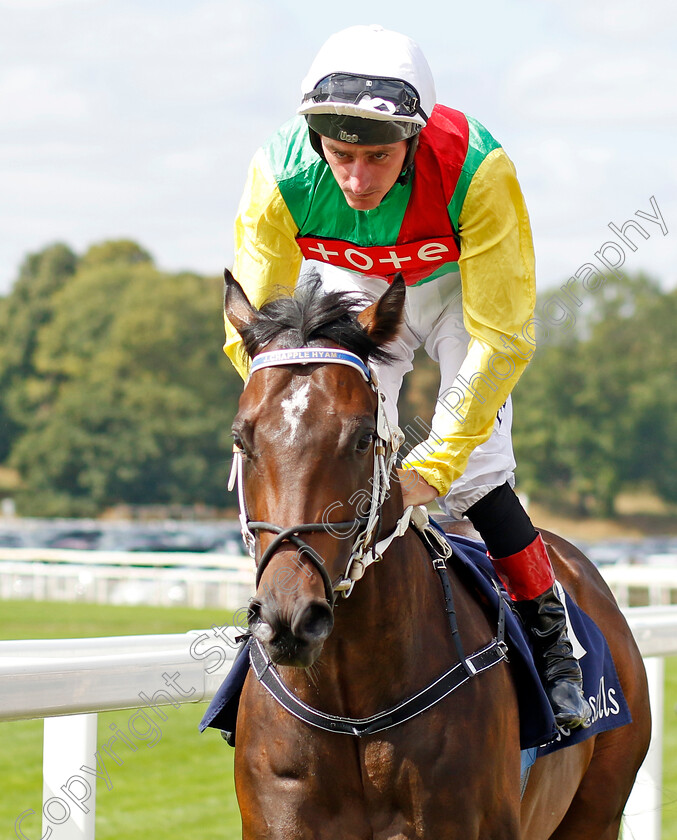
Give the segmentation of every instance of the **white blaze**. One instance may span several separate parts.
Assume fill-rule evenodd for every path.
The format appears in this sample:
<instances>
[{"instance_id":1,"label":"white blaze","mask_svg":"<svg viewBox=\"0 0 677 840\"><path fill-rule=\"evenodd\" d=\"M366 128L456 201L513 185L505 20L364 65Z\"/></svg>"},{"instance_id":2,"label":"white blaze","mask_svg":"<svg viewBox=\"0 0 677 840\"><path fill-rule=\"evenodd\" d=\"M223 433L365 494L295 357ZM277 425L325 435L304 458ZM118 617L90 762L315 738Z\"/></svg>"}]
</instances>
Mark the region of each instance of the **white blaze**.
<instances>
[{"instance_id":1,"label":"white blaze","mask_svg":"<svg viewBox=\"0 0 677 840\"><path fill-rule=\"evenodd\" d=\"M309 401L309 396L310 382L299 387L289 398L282 401L281 405L284 419L290 428L290 433L292 438L296 435L303 412L307 409Z\"/></svg>"}]
</instances>

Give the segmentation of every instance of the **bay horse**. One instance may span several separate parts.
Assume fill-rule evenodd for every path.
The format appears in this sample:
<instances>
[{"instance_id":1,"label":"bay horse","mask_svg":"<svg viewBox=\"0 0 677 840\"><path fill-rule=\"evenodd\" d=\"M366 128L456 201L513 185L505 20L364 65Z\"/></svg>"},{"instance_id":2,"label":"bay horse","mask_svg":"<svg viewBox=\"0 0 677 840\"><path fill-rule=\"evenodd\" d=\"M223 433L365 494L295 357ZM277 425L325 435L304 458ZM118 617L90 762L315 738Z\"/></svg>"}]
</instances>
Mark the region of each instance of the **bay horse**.
<instances>
[{"instance_id":1,"label":"bay horse","mask_svg":"<svg viewBox=\"0 0 677 840\"><path fill-rule=\"evenodd\" d=\"M232 276L226 271L225 314L241 336L253 364L233 425L244 531L253 542L258 565L256 593L249 610L249 626L261 654L274 664L290 700L314 709L327 720L370 721L423 690L459 660L459 646L452 637L440 583L421 538L405 522L400 535L380 547L380 563L366 562L375 540L394 533L403 516L402 494L392 472L395 441L386 427L369 361L388 361L388 344L396 335L404 314L405 286L400 276L373 304L357 309L354 299L338 292L323 294L318 282L306 284L293 298L279 299L256 310ZM543 532L557 577L606 635L633 722L537 759L521 799L519 717L512 666L502 659L414 718L369 734L353 735L317 728L287 711L249 670L240 700L234 781L246 840L616 840L624 807L651 738L648 693L642 660L626 622L601 576L579 551L559 537ZM496 618L470 592L451 564L448 569L461 644L467 652L484 648L496 637Z\"/></svg>"}]
</instances>

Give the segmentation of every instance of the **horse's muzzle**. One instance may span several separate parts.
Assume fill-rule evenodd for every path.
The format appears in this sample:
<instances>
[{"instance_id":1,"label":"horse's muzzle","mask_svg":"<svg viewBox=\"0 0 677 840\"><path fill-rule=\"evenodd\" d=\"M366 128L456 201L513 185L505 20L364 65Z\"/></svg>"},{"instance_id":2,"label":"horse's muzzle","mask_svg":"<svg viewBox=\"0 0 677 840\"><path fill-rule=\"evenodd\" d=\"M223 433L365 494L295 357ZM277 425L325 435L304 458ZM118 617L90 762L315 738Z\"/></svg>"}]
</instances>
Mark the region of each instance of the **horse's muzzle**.
<instances>
[{"instance_id":1,"label":"horse's muzzle","mask_svg":"<svg viewBox=\"0 0 677 840\"><path fill-rule=\"evenodd\" d=\"M276 605L272 607L256 598L251 603L249 609L249 628L254 636L263 644L272 661L278 665L306 668L313 664L320 654L324 643L332 631L334 622L332 607L324 600L313 600L295 605L291 616L285 617Z\"/></svg>"}]
</instances>

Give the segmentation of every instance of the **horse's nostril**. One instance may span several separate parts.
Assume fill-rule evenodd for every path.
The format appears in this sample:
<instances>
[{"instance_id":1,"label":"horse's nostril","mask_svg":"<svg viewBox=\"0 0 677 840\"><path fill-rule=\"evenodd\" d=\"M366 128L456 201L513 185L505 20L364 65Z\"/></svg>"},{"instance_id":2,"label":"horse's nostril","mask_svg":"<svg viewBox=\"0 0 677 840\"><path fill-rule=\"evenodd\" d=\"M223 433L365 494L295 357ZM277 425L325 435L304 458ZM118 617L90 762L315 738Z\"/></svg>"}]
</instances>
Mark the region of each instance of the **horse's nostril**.
<instances>
[{"instance_id":1,"label":"horse's nostril","mask_svg":"<svg viewBox=\"0 0 677 840\"><path fill-rule=\"evenodd\" d=\"M250 631L258 641L271 648L269 652L273 661L300 667L306 667L317 653L333 628L333 611L326 601L311 601L297 606L290 619L284 616L276 605L274 609L264 600L255 599L249 604L248 623Z\"/></svg>"},{"instance_id":2,"label":"horse's nostril","mask_svg":"<svg viewBox=\"0 0 677 840\"><path fill-rule=\"evenodd\" d=\"M326 602L316 602L307 606L297 614L291 628L294 635L303 641L316 643L324 641L330 634L334 623L332 610Z\"/></svg>"},{"instance_id":3,"label":"horse's nostril","mask_svg":"<svg viewBox=\"0 0 677 840\"><path fill-rule=\"evenodd\" d=\"M261 609L262 605L261 602L253 598L249 605L247 612L247 621L250 626L256 621L260 619Z\"/></svg>"},{"instance_id":4,"label":"horse's nostril","mask_svg":"<svg viewBox=\"0 0 677 840\"><path fill-rule=\"evenodd\" d=\"M252 600L249 606L247 617L249 628L256 638L263 642L267 642L271 641L279 630L279 622L275 620L275 614L268 613L263 604L257 600Z\"/></svg>"}]
</instances>

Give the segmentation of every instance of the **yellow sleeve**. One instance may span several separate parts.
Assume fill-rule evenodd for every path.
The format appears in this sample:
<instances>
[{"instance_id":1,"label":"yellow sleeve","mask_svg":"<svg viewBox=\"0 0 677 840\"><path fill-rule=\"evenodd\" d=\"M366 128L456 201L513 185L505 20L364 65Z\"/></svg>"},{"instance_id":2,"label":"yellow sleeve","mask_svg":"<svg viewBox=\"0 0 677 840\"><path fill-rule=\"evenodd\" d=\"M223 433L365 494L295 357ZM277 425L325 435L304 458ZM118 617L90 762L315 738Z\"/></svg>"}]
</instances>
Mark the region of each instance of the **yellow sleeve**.
<instances>
[{"instance_id":1,"label":"yellow sleeve","mask_svg":"<svg viewBox=\"0 0 677 840\"><path fill-rule=\"evenodd\" d=\"M294 290L297 281L303 257L295 239L298 229L285 203L262 150L258 151L251 163L244 192L240 202L235 225L235 256L233 274L244 290L252 304L258 308L269 299L285 290ZM239 334L224 315L226 338L224 350L243 379L248 375L249 360L243 350Z\"/></svg>"},{"instance_id":2,"label":"yellow sleeve","mask_svg":"<svg viewBox=\"0 0 677 840\"><path fill-rule=\"evenodd\" d=\"M459 265L461 276L465 326L471 338L466 357L452 388L440 394L432 426L434 434L411 451L402 465L415 470L443 496L452 483L463 474L472 451L491 436L497 413L513 389L533 353L533 345L524 338L522 328L532 316L536 300L534 254L529 218L513 164L502 149L498 148L487 155L472 179L459 218L460 252Z\"/></svg>"}]
</instances>

